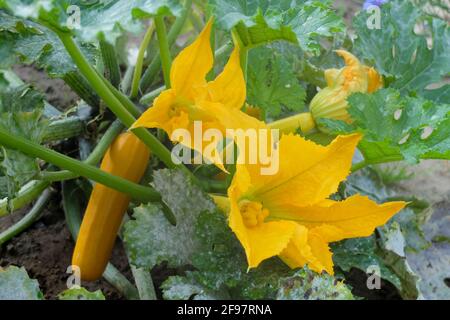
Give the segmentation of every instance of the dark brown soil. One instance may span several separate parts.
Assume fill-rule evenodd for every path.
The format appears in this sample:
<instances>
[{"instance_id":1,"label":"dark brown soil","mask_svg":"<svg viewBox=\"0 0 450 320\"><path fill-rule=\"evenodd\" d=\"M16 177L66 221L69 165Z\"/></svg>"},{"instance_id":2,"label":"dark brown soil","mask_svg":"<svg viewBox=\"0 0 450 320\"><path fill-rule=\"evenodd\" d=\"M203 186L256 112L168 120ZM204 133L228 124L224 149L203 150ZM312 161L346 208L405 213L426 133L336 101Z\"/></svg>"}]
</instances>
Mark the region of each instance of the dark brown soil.
<instances>
[{"instance_id":1,"label":"dark brown soil","mask_svg":"<svg viewBox=\"0 0 450 320\"><path fill-rule=\"evenodd\" d=\"M27 271L31 278L37 279L40 285L41 290L44 294L46 299L56 299L59 293L67 289L66 282L69 276L66 272L67 267L70 265L71 257L74 246L74 242L66 226L63 213L59 206L59 202L57 199L36 223L26 231L2 246L0 249L0 266L5 267L10 265L23 266ZM128 266L128 262L121 243L118 241L114 250L111 262L128 278L131 279L131 273ZM104 280L100 280L92 283L82 283L82 286L91 291L101 289L107 299L122 299L121 294ZM10 225L21 218L23 214L19 212L12 215L0 219L0 230L3 230Z\"/></svg>"}]
</instances>

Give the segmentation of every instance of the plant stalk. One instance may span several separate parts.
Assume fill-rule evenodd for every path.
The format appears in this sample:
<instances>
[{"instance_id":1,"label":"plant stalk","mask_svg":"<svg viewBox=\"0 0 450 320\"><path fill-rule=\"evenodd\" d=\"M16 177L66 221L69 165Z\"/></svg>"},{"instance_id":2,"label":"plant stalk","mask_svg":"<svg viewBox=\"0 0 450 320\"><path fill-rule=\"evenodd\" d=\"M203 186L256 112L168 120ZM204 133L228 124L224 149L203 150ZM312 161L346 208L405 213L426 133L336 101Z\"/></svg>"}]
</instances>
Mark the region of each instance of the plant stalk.
<instances>
[{"instance_id":1,"label":"plant stalk","mask_svg":"<svg viewBox=\"0 0 450 320\"><path fill-rule=\"evenodd\" d=\"M170 78L170 70L172 61L170 53L170 49L167 37L166 29L163 16L156 16L154 19L155 23L156 31L158 38L159 47L163 73L165 85L167 89L171 87Z\"/></svg>"},{"instance_id":2,"label":"plant stalk","mask_svg":"<svg viewBox=\"0 0 450 320\"><path fill-rule=\"evenodd\" d=\"M39 217L46 206L51 197L52 193L50 189L44 190L39 198L32 208L23 218L0 234L0 246L7 241L11 239L25 230L35 222Z\"/></svg>"},{"instance_id":3,"label":"plant stalk","mask_svg":"<svg viewBox=\"0 0 450 320\"><path fill-rule=\"evenodd\" d=\"M18 136L15 136L0 128L0 144L8 148L15 149L33 157L39 158L64 169L71 171L109 187L131 196L132 198L143 201L152 201L159 200L160 196L153 188L145 187L127 180L120 177L109 174L101 170L94 166L88 165L82 162L64 155Z\"/></svg>"},{"instance_id":4,"label":"plant stalk","mask_svg":"<svg viewBox=\"0 0 450 320\"><path fill-rule=\"evenodd\" d=\"M153 23L151 23L146 32L142 42L141 42L136 63L134 70L133 80L131 87L130 98L133 99L137 97L139 92L139 84L141 79L144 59L146 51L149 45L151 39L154 32L155 27Z\"/></svg>"}]
</instances>

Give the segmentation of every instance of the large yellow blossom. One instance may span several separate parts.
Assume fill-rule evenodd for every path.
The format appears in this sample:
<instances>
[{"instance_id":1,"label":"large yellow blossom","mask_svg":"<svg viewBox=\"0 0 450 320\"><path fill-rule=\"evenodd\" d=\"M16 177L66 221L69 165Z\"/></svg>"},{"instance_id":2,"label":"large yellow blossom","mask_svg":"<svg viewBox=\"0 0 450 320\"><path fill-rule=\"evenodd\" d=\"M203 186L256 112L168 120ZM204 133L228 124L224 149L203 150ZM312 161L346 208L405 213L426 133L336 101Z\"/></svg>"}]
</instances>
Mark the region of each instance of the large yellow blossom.
<instances>
[{"instance_id":1,"label":"large yellow blossom","mask_svg":"<svg viewBox=\"0 0 450 320\"><path fill-rule=\"evenodd\" d=\"M241 68L238 47L234 49L222 73L214 81L206 82L206 76L213 66L213 55L210 43L212 20L210 20L198 37L193 43L180 52L174 60L171 68L170 77L172 87L164 91L155 99L154 103L136 122L133 127L161 128L167 133L173 142L180 142L202 153L202 148L196 148L194 141L184 141L178 137L172 137L173 132L178 129L187 129L194 139L194 121L201 121L202 132L211 128L220 130L225 138L227 129L266 128L264 123L240 111L246 99L246 86L244 76ZM209 159L216 163L219 159Z\"/></svg>"},{"instance_id":2,"label":"large yellow blossom","mask_svg":"<svg viewBox=\"0 0 450 320\"><path fill-rule=\"evenodd\" d=\"M353 154L360 139L360 134L346 136L338 136L329 146L321 146L294 135L284 135L278 143L279 153L279 171L274 175L260 175L260 165L238 164L234 178L228 192L228 201L224 198L216 197L216 201L220 207L229 211L229 225L245 249L249 268L257 267L263 260L277 255L292 268L302 267L306 264L313 270L319 272L324 270L333 275L332 255L328 243L348 238L369 236L377 226L385 224L391 217L405 206L405 202L390 202L379 205L363 196L355 195L343 201L334 201L327 198L336 192L339 184L349 173Z\"/></svg>"},{"instance_id":3,"label":"large yellow blossom","mask_svg":"<svg viewBox=\"0 0 450 320\"><path fill-rule=\"evenodd\" d=\"M364 65L352 54L344 50L336 50L336 53L344 59L346 66L340 69L327 69L325 72L325 78L327 83L327 87L323 88L312 100L310 104L310 110L314 119L323 118L330 118L338 120L350 121L350 117L347 111L348 106L347 99L352 93L360 92L365 93L371 93L379 89L383 86L383 82L382 78L375 69Z\"/></svg>"}]
</instances>

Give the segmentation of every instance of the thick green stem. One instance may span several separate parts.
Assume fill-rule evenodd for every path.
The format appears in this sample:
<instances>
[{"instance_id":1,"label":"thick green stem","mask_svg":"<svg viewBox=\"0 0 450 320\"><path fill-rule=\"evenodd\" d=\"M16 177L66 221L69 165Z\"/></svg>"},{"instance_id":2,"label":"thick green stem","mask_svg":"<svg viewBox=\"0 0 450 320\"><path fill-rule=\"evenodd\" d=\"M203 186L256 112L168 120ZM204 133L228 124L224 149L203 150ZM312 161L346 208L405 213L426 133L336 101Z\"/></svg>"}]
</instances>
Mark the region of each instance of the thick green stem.
<instances>
[{"instance_id":1,"label":"thick green stem","mask_svg":"<svg viewBox=\"0 0 450 320\"><path fill-rule=\"evenodd\" d=\"M100 44L100 49L102 56L105 69L105 73L107 78L114 87L118 88L121 80L121 76L120 67L117 58L116 52L114 46L107 42L101 39Z\"/></svg>"},{"instance_id":2,"label":"thick green stem","mask_svg":"<svg viewBox=\"0 0 450 320\"><path fill-rule=\"evenodd\" d=\"M167 37L170 48L174 44L184 25L186 21L192 6L192 0L186 0L184 9L180 17L178 17L170 29ZM159 54L157 54L152 61L142 77L140 84L141 91L145 92L148 90L158 73L161 65L161 58Z\"/></svg>"},{"instance_id":3,"label":"thick green stem","mask_svg":"<svg viewBox=\"0 0 450 320\"><path fill-rule=\"evenodd\" d=\"M139 84L141 79L142 73L143 64L146 50L147 50L155 28L153 22L148 28L143 39L140 46L134 71L133 79L131 89L130 96L132 99L136 98L139 92Z\"/></svg>"},{"instance_id":4,"label":"thick green stem","mask_svg":"<svg viewBox=\"0 0 450 320\"><path fill-rule=\"evenodd\" d=\"M37 220L50 199L52 193L50 189L46 189L42 194L29 212L20 220L15 224L4 231L4 232L0 233L0 246L7 241L19 234L33 224Z\"/></svg>"},{"instance_id":5,"label":"thick green stem","mask_svg":"<svg viewBox=\"0 0 450 320\"><path fill-rule=\"evenodd\" d=\"M105 102L111 110L120 120L126 127L131 127L136 120L130 112L124 107L120 101L109 88L105 82L98 74L94 68L90 65L77 45L72 38L70 34L62 33L57 30L55 30L63 43L66 49L81 72L91 84L94 89ZM177 166L172 160L171 153L160 141L144 128L139 128L132 131L150 148L150 149L154 155L155 155L170 168L174 168L179 167L190 175L190 171L185 166Z\"/></svg>"},{"instance_id":6,"label":"thick green stem","mask_svg":"<svg viewBox=\"0 0 450 320\"><path fill-rule=\"evenodd\" d=\"M50 186L50 182L44 181L31 181L25 185L20 189L15 198L9 200L9 204L12 209L15 210L21 209L37 198L44 190ZM9 214L8 205L8 200L9 199L5 198L0 200L0 217L4 216Z\"/></svg>"},{"instance_id":7,"label":"thick green stem","mask_svg":"<svg viewBox=\"0 0 450 320\"><path fill-rule=\"evenodd\" d=\"M71 138L79 135L83 133L84 129L84 123L79 117L73 116L64 119L56 120L51 122L48 127L43 136L42 140L44 143L48 142L61 140Z\"/></svg>"},{"instance_id":8,"label":"thick green stem","mask_svg":"<svg viewBox=\"0 0 450 320\"><path fill-rule=\"evenodd\" d=\"M6 147L20 151L30 156L38 158L62 168L76 173L80 175L131 196L132 198L143 201L152 201L159 200L160 196L155 190L149 187L145 187L120 177L109 174L95 167L76 160L23 138L13 135L0 128L0 144Z\"/></svg>"},{"instance_id":9,"label":"thick green stem","mask_svg":"<svg viewBox=\"0 0 450 320\"><path fill-rule=\"evenodd\" d=\"M171 88L170 77L170 70L172 61L170 53L170 49L167 37L166 29L163 16L156 16L154 19L155 23L156 31L158 38L163 74L166 88Z\"/></svg>"},{"instance_id":10,"label":"thick green stem","mask_svg":"<svg viewBox=\"0 0 450 320\"><path fill-rule=\"evenodd\" d=\"M404 160L404 158L400 155L396 156L393 156L371 160L364 160L355 164L351 167L351 173L354 173L370 165L381 164L383 163L396 162Z\"/></svg>"},{"instance_id":11,"label":"thick green stem","mask_svg":"<svg viewBox=\"0 0 450 320\"><path fill-rule=\"evenodd\" d=\"M141 300L157 300L157 298L152 278L150 272L147 270L142 268L138 268L132 265L131 264L131 269L139 294Z\"/></svg>"},{"instance_id":12,"label":"thick green stem","mask_svg":"<svg viewBox=\"0 0 450 320\"><path fill-rule=\"evenodd\" d=\"M98 108L100 103L99 97L94 91L85 78L79 73L79 72L76 71L72 72L66 73L63 77L64 82L82 99L89 105L94 108Z\"/></svg>"},{"instance_id":13,"label":"thick green stem","mask_svg":"<svg viewBox=\"0 0 450 320\"><path fill-rule=\"evenodd\" d=\"M89 156L83 163L94 166L98 164L103 157L109 147L116 137L122 130L123 126L117 119L104 134L95 148ZM67 170L63 170L61 171L53 172L49 171L41 172L40 179L48 182L61 181L74 179L80 176L78 174Z\"/></svg>"},{"instance_id":14,"label":"thick green stem","mask_svg":"<svg viewBox=\"0 0 450 320\"><path fill-rule=\"evenodd\" d=\"M299 128L303 133L307 133L314 129L316 125L312 116L309 112L306 113L301 113L282 119L269 123L268 126L272 129L278 129L282 133L294 133Z\"/></svg>"}]
</instances>

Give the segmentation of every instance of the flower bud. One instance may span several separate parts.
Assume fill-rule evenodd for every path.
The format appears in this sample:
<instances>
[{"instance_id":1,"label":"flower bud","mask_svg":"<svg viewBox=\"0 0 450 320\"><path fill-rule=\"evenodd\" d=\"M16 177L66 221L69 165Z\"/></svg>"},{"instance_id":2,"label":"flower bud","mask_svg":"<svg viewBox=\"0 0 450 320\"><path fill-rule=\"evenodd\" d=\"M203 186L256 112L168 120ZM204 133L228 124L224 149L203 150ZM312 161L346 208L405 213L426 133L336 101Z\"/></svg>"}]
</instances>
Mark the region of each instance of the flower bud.
<instances>
[{"instance_id":1,"label":"flower bud","mask_svg":"<svg viewBox=\"0 0 450 320\"><path fill-rule=\"evenodd\" d=\"M314 119L324 118L328 118L350 122L350 116L347 111L348 106L347 99L350 95L356 92L369 93L376 91L383 86L382 78L374 68L370 68L362 64L355 56L348 52L343 50L336 50L336 53L344 59L346 66L340 69L327 69L325 72L325 78L327 86L317 93L310 103L310 110Z\"/></svg>"}]
</instances>

